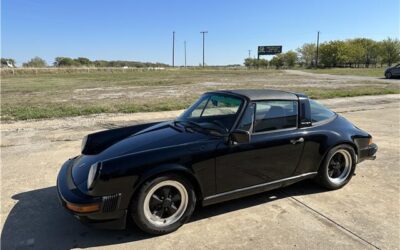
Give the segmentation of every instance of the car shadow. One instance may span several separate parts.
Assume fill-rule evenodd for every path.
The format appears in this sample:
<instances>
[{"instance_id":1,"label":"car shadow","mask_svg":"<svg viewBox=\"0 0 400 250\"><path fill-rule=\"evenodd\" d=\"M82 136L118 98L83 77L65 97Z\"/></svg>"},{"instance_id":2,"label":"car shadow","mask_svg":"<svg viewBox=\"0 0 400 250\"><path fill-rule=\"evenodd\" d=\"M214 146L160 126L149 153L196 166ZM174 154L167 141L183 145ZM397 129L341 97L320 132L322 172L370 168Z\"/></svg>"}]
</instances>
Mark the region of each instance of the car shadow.
<instances>
[{"instance_id":1,"label":"car shadow","mask_svg":"<svg viewBox=\"0 0 400 250\"><path fill-rule=\"evenodd\" d=\"M82 248L111 245L137 241L153 237L142 232L131 224L126 230L116 231L95 229L86 226L82 224L63 209L59 203L57 195L56 187L50 187L17 194L11 198L16 202L5 221L1 235L1 243L2 249L61 249ZM210 206L197 208L189 223L238 210L270 202L291 196L312 194L327 191L308 181L304 181L288 187Z\"/></svg>"},{"instance_id":2,"label":"car shadow","mask_svg":"<svg viewBox=\"0 0 400 250\"><path fill-rule=\"evenodd\" d=\"M385 77L380 77L377 79L391 80L400 80L400 77L396 76L393 76L393 77L389 79Z\"/></svg>"}]
</instances>

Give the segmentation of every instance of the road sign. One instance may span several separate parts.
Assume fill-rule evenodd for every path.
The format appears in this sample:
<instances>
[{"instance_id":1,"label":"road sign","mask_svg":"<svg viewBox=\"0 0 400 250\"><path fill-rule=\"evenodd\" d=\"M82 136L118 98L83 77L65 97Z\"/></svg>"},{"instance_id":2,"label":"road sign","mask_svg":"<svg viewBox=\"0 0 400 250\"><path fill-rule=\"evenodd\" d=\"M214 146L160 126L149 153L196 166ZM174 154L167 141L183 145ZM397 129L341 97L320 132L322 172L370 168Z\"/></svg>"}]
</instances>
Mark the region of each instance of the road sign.
<instances>
[{"instance_id":1,"label":"road sign","mask_svg":"<svg viewBox=\"0 0 400 250\"><path fill-rule=\"evenodd\" d=\"M258 55L273 55L277 54L282 53L282 46L258 46Z\"/></svg>"}]
</instances>

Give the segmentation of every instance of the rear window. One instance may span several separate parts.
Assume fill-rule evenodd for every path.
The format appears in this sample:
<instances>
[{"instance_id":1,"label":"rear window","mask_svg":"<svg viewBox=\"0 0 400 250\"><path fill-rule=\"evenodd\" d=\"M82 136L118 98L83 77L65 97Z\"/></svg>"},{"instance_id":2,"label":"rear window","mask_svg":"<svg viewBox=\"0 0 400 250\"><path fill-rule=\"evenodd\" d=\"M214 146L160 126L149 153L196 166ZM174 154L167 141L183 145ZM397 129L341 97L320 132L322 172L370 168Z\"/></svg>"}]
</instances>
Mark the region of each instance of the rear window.
<instances>
[{"instance_id":1,"label":"rear window","mask_svg":"<svg viewBox=\"0 0 400 250\"><path fill-rule=\"evenodd\" d=\"M335 113L325 107L321 104L315 101L310 99L309 102L310 103L311 115L312 122L318 122L326 120L334 116L335 114Z\"/></svg>"}]
</instances>

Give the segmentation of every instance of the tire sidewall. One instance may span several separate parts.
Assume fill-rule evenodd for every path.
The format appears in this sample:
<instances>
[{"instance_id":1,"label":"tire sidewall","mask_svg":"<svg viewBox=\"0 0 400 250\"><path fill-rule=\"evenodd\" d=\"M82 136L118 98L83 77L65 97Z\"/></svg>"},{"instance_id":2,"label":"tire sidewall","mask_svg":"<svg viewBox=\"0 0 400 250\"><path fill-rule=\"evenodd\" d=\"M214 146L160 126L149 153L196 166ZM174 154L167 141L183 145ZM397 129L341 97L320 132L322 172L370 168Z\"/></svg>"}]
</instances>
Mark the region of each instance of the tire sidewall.
<instances>
[{"instance_id":1,"label":"tire sidewall","mask_svg":"<svg viewBox=\"0 0 400 250\"><path fill-rule=\"evenodd\" d=\"M356 166L356 154L354 148L349 145L345 144L344 144L333 147L327 154L321 167L320 167L318 176L319 178L319 182L324 186L329 189L339 189L346 185L351 179L354 174ZM348 176L344 181L340 183L336 183L332 182L329 178L328 171L329 164L332 157L336 152L341 149L343 149L349 152L351 156L351 160L352 160L350 172Z\"/></svg>"},{"instance_id":2,"label":"tire sidewall","mask_svg":"<svg viewBox=\"0 0 400 250\"><path fill-rule=\"evenodd\" d=\"M142 230L148 233L157 235L169 233L174 231L181 227L184 223L188 221L194 210L196 202L196 196L192 184L187 180L180 175L172 174L168 174L166 175L158 176L144 183L139 190L132 200L130 212L132 218L136 225ZM159 183L167 180L172 180L180 182L185 188L188 194L188 204L186 209L184 213L180 219L174 223L168 226L162 227L158 227L150 223L146 218L144 214L144 201L146 196L152 188Z\"/></svg>"},{"instance_id":3,"label":"tire sidewall","mask_svg":"<svg viewBox=\"0 0 400 250\"><path fill-rule=\"evenodd\" d=\"M385 75L387 79L390 79L392 76L391 72L387 72Z\"/></svg>"}]
</instances>

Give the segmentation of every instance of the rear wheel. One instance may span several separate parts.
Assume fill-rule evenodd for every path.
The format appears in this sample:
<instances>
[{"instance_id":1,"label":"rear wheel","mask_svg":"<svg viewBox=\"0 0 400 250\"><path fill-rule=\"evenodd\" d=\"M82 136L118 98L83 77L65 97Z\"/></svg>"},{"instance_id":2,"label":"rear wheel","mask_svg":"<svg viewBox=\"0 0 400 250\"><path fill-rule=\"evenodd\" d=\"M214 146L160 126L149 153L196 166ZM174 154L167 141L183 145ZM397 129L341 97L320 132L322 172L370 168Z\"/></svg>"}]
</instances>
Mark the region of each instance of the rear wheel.
<instances>
[{"instance_id":1,"label":"rear wheel","mask_svg":"<svg viewBox=\"0 0 400 250\"><path fill-rule=\"evenodd\" d=\"M131 206L131 216L138 227L144 231L151 234L165 234L176 230L188 220L193 212L195 207L196 199L194 190L190 182L178 175L164 175L166 176L161 176L144 183L133 200Z\"/></svg>"},{"instance_id":2,"label":"rear wheel","mask_svg":"<svg viewBox=\"0 0 400 250\"><path fill-rule=\"evenodd\" d=\"M323 186L329 189L338 189L344 186L349 182L353 175L355 170L356 164L356 155L354 150L351 146L347 145L339 145L330 150L327 155L324 161L319 170L317 178L318 182Z\"/></svg>"},{"instance_id":3,"label":"rear wheel","mask_svg":"<svg viewBox=\"0 0 400 250\"><path fill-rule=\"evenodd\" d=\"M387 72L385 75L386 78L388 79L392 78L392 76L391 72Z\"/></svg>"}]
</instances>

